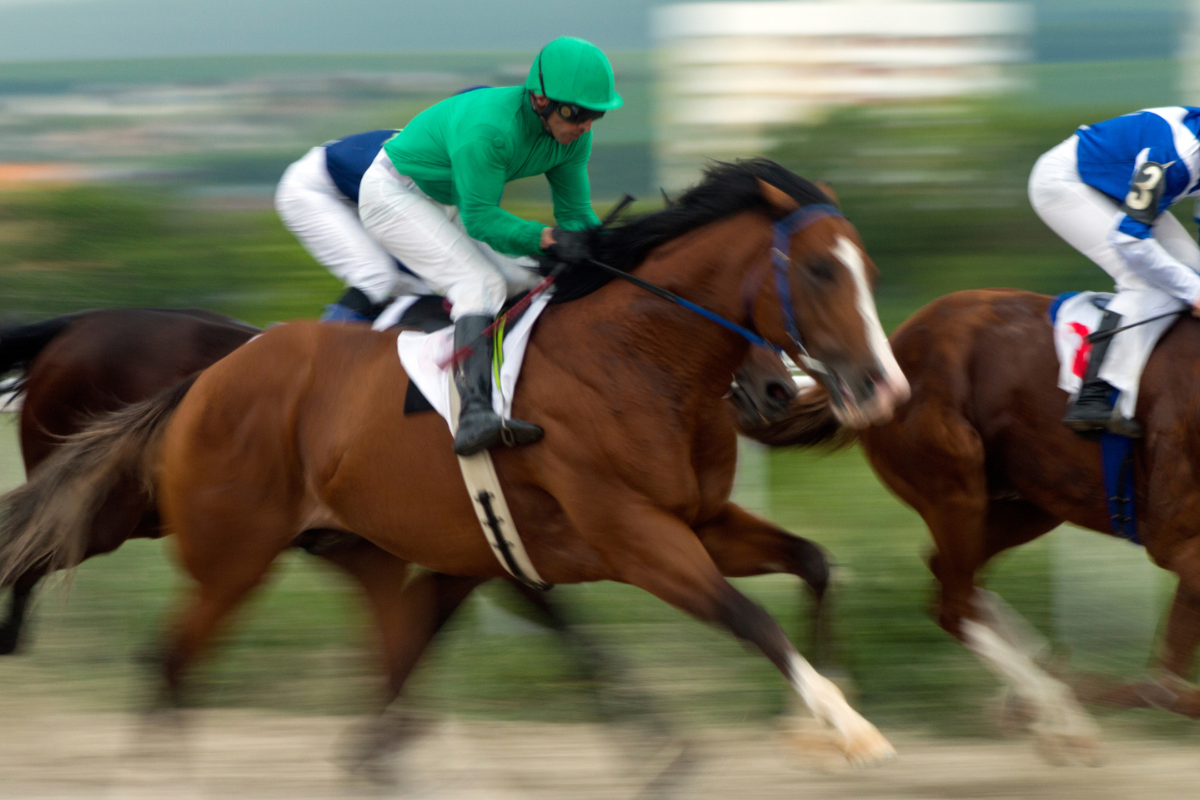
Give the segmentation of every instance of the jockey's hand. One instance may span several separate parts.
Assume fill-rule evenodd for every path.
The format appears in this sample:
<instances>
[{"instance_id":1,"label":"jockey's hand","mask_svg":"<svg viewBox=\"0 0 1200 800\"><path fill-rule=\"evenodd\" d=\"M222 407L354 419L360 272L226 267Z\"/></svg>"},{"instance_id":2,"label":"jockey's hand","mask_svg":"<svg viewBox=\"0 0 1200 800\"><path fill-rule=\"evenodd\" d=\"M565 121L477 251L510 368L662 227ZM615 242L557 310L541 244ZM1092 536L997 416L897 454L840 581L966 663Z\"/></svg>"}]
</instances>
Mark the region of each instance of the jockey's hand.
<instances>
[{"instance_id":1,"label":"jockey's hand","mask_svg":"<svg viewBox=\"0 0 1200 800\"><path fill-rule=\"evenodd\" d=\"M552 242L549 247L544 248L547 255L559 261L571 264L580 263L589 259L592 255L591 238L591 232L586 230L580 231L563 230L556 227L550 231Z\"/></svg>"},{"instance_id":2,"label":"jockey's hand","mask_svg":"<svg viewBox=\"0 0 1200 800\"><path fill-rule=\"evenodd\" d=\"M1200 300L1197 300L1192 306L1191 312L1192 316L1200 317Z\"/></svg>"}]
</instances>

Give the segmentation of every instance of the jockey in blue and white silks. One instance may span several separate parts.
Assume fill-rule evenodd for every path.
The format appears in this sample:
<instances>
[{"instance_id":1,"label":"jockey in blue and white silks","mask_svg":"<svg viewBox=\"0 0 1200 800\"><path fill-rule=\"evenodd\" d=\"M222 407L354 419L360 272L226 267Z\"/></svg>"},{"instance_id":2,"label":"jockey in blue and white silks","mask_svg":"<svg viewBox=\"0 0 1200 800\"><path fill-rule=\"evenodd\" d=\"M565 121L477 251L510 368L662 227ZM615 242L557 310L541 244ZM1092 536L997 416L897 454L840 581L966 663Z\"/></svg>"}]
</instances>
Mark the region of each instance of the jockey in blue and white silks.
<instances>
[{"instance_id":1,"label":"jockey in blue and white silks","mask_svg":"<svg viewBox=\"0 0 1200 800\"><path fill-rule=\"evenodd\" d=\"M313 148L284 172L276 192L275 205L282 222L297 238L314 259L343 281L347 288L339 301L327 307L322 319L329 321L371 321L395 295L432 293L426 283L408 271L366 232L358 214L359 189L363 175L381 150L384 143L396 134L396 130L378 130L354 135Z\"/></svg>"},{"instance_id":2,"label":"jockey in blue and white silks","mask_svg":"<svg viewBox=\"0 0 1200 800\"><path fill-rule=\"evenodd\" d=\"M1036 213L1062 238L1101 267L1115 280L1117 296L1111 301L1098 331L1127 326L1176 310L1200 309L1200 246L1168 210L1177 201L1200 194L1200 107L1151 108L1081 128L1072 136L1039 158L1029 179L1029 196ZM1141 374L1155 343L1177 318L1171 316L1128 329L1094 344L1084 384L1063 421L1076 430L1108 429L1113 432L1136 435L1139 431L1132 421Z\"/></svg>"}]
</instances>

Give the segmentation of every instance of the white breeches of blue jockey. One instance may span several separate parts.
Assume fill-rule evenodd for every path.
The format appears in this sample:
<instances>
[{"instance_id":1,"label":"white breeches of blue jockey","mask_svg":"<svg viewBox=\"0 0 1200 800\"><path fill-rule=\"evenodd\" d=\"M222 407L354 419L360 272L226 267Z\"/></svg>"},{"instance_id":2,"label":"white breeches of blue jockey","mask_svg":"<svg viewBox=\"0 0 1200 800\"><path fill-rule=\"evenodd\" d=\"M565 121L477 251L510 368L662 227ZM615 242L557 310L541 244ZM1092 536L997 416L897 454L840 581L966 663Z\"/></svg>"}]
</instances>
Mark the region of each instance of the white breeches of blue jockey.
<instances>
[{"instance_id":1,"label":"white breeches of blue jockey","mask_svg":"<svg viewBox=\"0 0 1200 800\"><path fill-rule=\"evenodd\" d=\"M324 146L311 149L305 156L288 167L277 188L275 199L276 209L283 223L297 238L314 259L328 269L348 286L359 288L376 304L392 295L430 293L420 280L399 270L392 256L368 234L359 218L355 205L342 195L330 176L326 164Z\"/></svg>"},{"instance_id":2,"label":"white breeches of blue jockey","mask_svg":"<svg viewBox=\"0 0 1200 800\"><path fill-rule=\"evenodd\" d=\"M360 190L359 213L366 230L397 258L439 293L447 297L452 304L451 317L456 320L465 315L482 314L495 315L502 307L506 298L531 288L541 280L533 268L537 263L531 258L506 256L468 235L461 221L457 208L439 203L424 193L411 178L399 174L385 152L381 152L364 175Z\"/></svg>"},{"instance_id":3,"label":"white breeches of blue jockey","mask_svg":"<svg viewBox=\"0 0 1200 800\"><path fill-rule=\"evenodd\" d=\"M1120 325L1125 326L1171 311L1187 308L1188 304L1154 287L1134 271L1107 239L1122 213L1112 198L1082 182L1078 172L1076 154L1077 137L1072 137L1039 157L1029 179L1029 197L1036 212L1047 225L1066 241L1105 270L1115 280L1117 295L1107 308L1121 315ZM1132 417L1136 408L1137 390L1144 367L1155 344L1177 318L1168 317L1118 333L1113 339L1098 376L1121 391L1117 409L1124 417ZM1190 268L1200 271L1200 247L1173 215L1168 212L1160 215L1153 228L1154 237L1168 253Z\"/></svg>"}]
</instances>

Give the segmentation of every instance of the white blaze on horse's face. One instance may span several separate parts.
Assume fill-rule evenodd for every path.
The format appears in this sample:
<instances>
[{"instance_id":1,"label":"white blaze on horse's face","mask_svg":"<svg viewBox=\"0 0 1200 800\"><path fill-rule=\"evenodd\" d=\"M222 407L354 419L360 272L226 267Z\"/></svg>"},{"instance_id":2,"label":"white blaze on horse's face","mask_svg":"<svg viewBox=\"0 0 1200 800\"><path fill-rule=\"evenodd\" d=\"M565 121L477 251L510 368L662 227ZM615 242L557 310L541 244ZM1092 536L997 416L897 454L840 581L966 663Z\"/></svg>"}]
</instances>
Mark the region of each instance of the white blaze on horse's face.
<instances>
[{"instance_id":1,"label":"white blaze on horse's face","mask_svg":"<svg viewBox=\"0 0 1200 800\"><path fill-rule=\"evenodd\" d=\"M883 379L876 382L874 396L863 406L848 405L842 422L853 427L865 427L870 424L884 423L891 418L894 407L908 399L910 392L909 384L898 364L879 320L870 284L867 278L865 260L859 248L847 237L838 234L837 243L832 252L847 268L853 277L856 294L856 305L865 328L868 344L878 363Z\"/></svg>"}]
</instances>

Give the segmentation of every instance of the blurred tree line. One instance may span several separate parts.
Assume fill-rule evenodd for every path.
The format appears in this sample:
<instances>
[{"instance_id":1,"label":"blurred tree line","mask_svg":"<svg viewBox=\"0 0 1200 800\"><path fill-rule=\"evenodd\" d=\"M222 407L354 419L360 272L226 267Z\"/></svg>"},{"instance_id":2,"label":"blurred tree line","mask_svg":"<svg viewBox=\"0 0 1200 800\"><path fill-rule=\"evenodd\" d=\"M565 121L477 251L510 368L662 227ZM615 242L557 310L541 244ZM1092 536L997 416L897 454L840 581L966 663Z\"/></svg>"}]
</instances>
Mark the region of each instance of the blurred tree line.
<instances>
[{"instance_id":1,"label":"blurred tree line","mask_svg":"<svg viewBox=\"0 0 1200 800\"><path fill-rule=\"evenodd\" d=\"M882 273L878 301L887 327L891 328L922 304L955 290L989 287L1012 287L1047 293L1086 289L1111 290L1111 280L1096 266L1057 237L1034 213L1027 198L1027 178L1037 158L1083 125L1128 112L1131 108L1056 108L1013 101L878 106L837 111L820 125L780 132L781 145L770 155L802 176L831 183L848 218L854 223Z\"/></svg>"},{"instance_id":2,"label":"blurred tree line","mask_svg":"<svg viewBox=\"0 0 1200 800\"><path fill-rule=\"evenodd\" d=\"M88 308L115 306L203 307L261 324L289 318L313 316L337 295L339 282L314 263L268 209L213 209L169 191L117 185L81 185L0 194L0 313L11 319L36 318Z\"/></svg>"},{"instance_id":3,"label":"blurred tree line","mask_svg":"<svg viewBox=\"0 0 1200 800\"><path fill-rule=\"evenodd\" d=\"M1112 287L1107 275L1056 237L1033 213L1026 195L1026 180L1036 158L1082 125L1126 112L1129 108L1061 109L1012 100L999 102L890 105L840 110L818 125L779 131L780 146L769 155L806 177L831 182L882 272L878 303L888 329L933 298L959 289L1006 286L1048 293ZM250 204L227 198L200 200L177 188L103 184L0 192L0 315L34 318L86 308L120 305L205 307L258 323L314 315L339 292L338 282L314 262L280 224L263 198ZM511 211L549 221L550 207L518 185L511 194Z\"/></svg>"}]
</instances>

